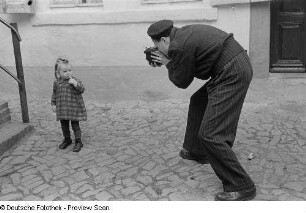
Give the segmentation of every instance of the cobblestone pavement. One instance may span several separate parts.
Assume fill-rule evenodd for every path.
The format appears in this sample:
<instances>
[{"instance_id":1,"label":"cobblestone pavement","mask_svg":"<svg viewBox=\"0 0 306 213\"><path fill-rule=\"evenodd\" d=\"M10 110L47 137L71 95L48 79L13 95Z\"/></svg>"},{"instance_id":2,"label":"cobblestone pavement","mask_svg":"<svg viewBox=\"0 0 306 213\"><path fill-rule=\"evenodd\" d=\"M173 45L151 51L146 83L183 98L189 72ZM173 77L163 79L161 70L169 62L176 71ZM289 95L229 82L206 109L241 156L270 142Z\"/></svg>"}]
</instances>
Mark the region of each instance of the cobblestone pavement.
<instances>
[{"instance_id":1,"label":"cobblestone pavement","mask_svg":"<svg viewBox=\"0 0 306 213\"><path fill-rule=\"evenodd\" d=\"M72 145L65 150L59 150L58 146L62 139L60 124L55 120L55 116L50 109L50 100L47 98L29 101L30 119L36 130L33 134L25 138L15 147L4 155L0 161L0 183L1 187L0 200L84 200L212 200L215 193L222 190L221 183L214 173L210 165L202 165L195 162L181 159L177 154L181 148L184 135L188 105L188 100L139 101L108 103L86 102L88 113L88 121L81 123L84 145L83 149L78 153L72 152ZM255 200L306 200L306 127L305 112L303 106L297 107L291 103L250 103L246 102L240 120L235 144L233 148L240 161L257 185L258 193ZM21 120L19 100L13 97L8 101L12 112L13 120ZM255 154L252 160L247 159L250 153Z\"/></svg>"}]
</instances>

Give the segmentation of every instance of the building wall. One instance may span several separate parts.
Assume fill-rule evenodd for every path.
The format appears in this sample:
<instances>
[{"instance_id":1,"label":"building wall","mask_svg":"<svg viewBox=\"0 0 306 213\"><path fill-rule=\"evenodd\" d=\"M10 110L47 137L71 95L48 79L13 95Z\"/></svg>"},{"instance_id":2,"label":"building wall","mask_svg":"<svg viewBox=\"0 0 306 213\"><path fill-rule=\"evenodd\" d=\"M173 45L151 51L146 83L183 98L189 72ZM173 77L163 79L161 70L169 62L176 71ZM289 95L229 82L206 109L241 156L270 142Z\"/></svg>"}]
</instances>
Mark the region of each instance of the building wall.
<instances>
[{"instance_id":1,"label":"building wall","mask_svg":"<svg viewBox=\"0 0 306 213\"><path fill-rule=\"evenodd\" d=\"M41 0L37 0L36 9L36 14L20 14L0 15L6 20L10 22L17 22L22 39L22 46L24 66L53 66L54 60L58 55L65 55L73 61L75 66L145 66L146 62L143 56L143 51L146 46L151 46L152 42L146 34L146 30L152 22L165 18L174 20L176 26L181 26L186 24L201 23L213 25L230 32L234 33L236 37L247 50L249 47L249 23L250 11L248 4L244 4L233 6L212 7L209 0L193 2L170 4L148 4L142 5L139 0L104 0L104 6L95 8L88 7L76 8L51 8L49 1ZM0 26L1 60L3 65L14 65L12 54L11 39L10 32L3 27L5 26Z\"/></svg>"},{"instance_id":2,"label":"building wall","mask_svg":"<svg viewBox=\"0 0 306 213\"><path fill-rule=\"evenodd\" d=\"M150 24L161 19L172 19L177 27L189 24L200 23L213 25L229 32L234 33L234 37L240 42L245 49L249 50L250 36L250 4L246 3L232 4L224 4L219 2L212 6L212 0L205 0L194 2L155 4L141 4L139 0L104 0L104 6L95 8L90 7L68 8L52 8L47 0L36 0L36 14L0 14L2 18L10 22L17 22L20 34L22 38L21 47L27 87L31 94L40 94L44 91L49 91L52 84L54 63L57 56L62 55L69 58L78 77L83 80L87 88L85 95L91 99L96 100L110 101L140 99L189 98L204 82L196 79L191 86L185 90L178 90L169 80L165 67L155 69L148 66L143 53L145 47L154 45L146 33ZM0 63L13 69L14 63L14 58L10 31L0 24Z\"/></svg>"},{"instance_id":3,"label":"building wall","mask_svg":"<svg viewBox=\"0 0 306 213\"><path fill-rule=\"evenodd\" d=\"M251 3L251 13L250 36L250 56L254 70L254 77L269 77L270 49L270 2L259 2L257 3Z\"/></svg>"}]
</instances>

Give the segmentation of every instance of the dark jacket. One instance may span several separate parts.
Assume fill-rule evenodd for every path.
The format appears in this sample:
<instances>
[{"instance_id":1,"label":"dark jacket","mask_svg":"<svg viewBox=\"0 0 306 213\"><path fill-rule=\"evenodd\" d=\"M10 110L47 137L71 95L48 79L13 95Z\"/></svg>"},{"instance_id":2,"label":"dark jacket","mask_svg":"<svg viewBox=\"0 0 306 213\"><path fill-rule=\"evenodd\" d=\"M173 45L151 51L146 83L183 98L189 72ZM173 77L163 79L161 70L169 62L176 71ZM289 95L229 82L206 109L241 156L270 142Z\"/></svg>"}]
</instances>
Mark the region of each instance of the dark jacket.
<instances>
[{"instance_id":1,"label":"dark jacket","mask_svg":"<svg viewBox=\"0 0 306 213\"><path fill-rule=\"evenodd\" d=\"M235 56L239 53L244 50L233 37L234 36L212 26L206 25L188 25L181 28L173 27L170 36L170 44L168 54L171 60L166 66L169 72L169 78L178 88L187 88L192 82L194 77L205 80L218 74L223 69L224 65L230 61Z\"/></svg>"}]
</instances>

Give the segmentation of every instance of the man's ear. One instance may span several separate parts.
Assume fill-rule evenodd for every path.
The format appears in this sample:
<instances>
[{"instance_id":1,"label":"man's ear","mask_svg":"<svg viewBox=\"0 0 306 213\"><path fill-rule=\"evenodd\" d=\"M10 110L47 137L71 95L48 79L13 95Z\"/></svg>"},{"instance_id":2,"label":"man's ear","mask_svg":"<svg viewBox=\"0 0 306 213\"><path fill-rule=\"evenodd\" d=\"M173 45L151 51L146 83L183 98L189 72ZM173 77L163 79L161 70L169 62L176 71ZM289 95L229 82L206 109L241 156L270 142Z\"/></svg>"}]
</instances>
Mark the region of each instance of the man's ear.
<instances>
[{"instance_id":1,"label":"man's ear","mask_svg":"<svg viewBox=\"0 0 306 213\"><path fill-rule=\"evenodd\" d=\"M171 44L170 43L170 37L161 37L161 40L163 40L163 42L167 45Z\"/></svg>"}]
</instances>

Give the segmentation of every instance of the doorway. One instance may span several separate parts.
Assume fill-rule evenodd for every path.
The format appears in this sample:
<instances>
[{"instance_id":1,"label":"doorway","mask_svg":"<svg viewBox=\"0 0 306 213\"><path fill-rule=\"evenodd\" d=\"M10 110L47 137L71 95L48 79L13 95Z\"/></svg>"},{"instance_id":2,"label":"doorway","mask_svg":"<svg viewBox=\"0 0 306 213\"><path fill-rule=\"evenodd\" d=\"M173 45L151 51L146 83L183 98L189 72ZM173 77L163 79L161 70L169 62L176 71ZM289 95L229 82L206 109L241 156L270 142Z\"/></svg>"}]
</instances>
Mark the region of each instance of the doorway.
<instances>
[{"instance_id":1,"label":"doorway","mask_svg":"<svg viewBox=\"0 0 306 213\"><path fill-rule=\"evenodd\" d=\"M305 30L306 26L306 0L271 0L271 28L270 37L271 41L270 54L270 72L292 73L301 72L305 72L306 64L306 34Z\"/></svg>"}]
</instances>

